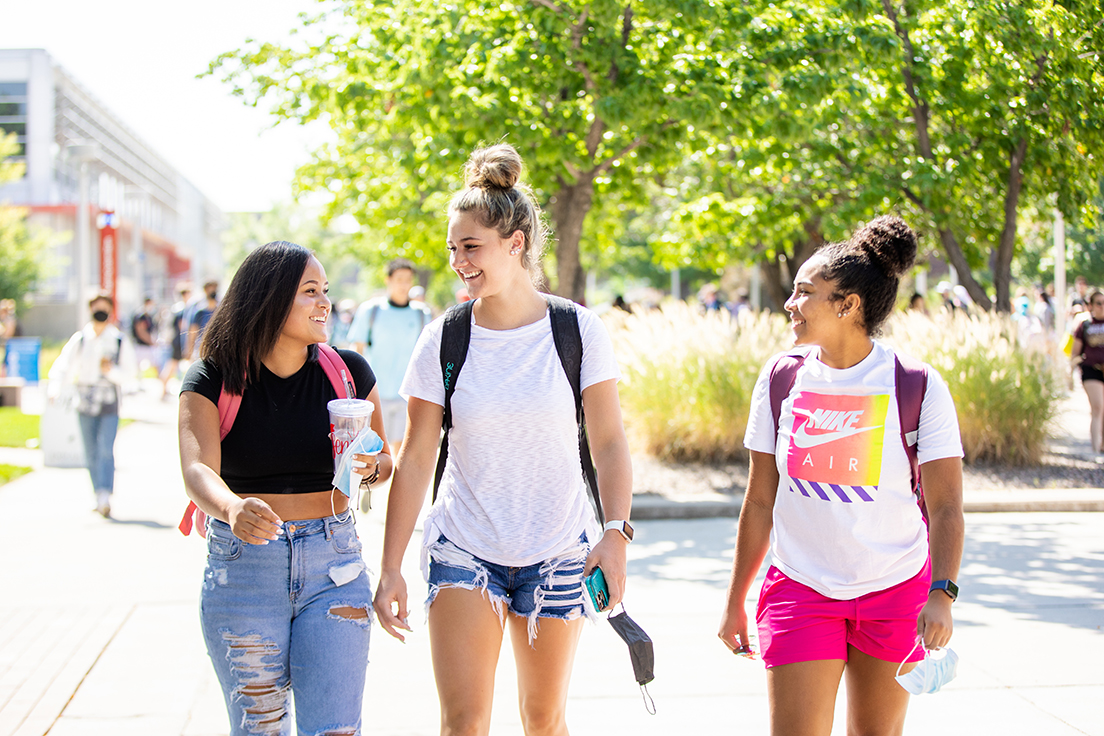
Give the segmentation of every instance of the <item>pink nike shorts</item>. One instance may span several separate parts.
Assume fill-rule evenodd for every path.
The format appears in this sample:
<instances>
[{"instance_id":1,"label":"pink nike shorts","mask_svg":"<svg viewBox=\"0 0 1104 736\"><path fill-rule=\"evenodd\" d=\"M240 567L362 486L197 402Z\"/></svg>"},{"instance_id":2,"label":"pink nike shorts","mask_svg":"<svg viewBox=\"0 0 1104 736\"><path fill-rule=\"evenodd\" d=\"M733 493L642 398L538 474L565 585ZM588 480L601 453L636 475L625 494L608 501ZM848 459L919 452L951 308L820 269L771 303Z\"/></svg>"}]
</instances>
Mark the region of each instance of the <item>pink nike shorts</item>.
<instances>
[{"instance_id":1,"label":"pink nike shorts","mask_svg":"<svg viewBox=\"0 0 1104 736\"><path fill-rule=\"evenodd\" d=\"M838 600L826 597L807 586L790 579L774 566L769 567L759 598L756 616L762 657L767 668L800 662L823 660L848 660L848 645L874 658L900 663L905 660L918 661L924 657L920 647L909 657L917 639L916 627L918 615L927 600L931 577L930 560L916 576L897 585L850 600Z\"/></svg>"}]
</instances>

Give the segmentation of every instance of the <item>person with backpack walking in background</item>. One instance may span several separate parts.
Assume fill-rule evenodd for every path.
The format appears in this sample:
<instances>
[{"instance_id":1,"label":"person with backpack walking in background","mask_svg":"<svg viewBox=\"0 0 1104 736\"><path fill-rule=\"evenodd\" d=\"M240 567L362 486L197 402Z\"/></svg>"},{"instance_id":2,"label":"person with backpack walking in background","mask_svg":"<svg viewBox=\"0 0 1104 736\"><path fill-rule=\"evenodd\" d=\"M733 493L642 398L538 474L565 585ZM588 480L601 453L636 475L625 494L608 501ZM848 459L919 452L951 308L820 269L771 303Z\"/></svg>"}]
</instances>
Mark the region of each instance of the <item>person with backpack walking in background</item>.
<instances>
[{"instance_id":1,"label":"person with backpack walking in background","mask_svg":"<svg viewBox=\"0 0 1104 736\"><path fill-rule=\"evenodd\" d=\"M187 494L207 517L208 558L200 600L203 635L224 694L233 736L264 732L290 733L292 694L298 733L360 733L371 620L371 587L348 498L333 486L334 469L328 401L350 395L373 402L371 428L385 438L373 372L359 353L324 347L330 304L325 270L311 252L302 246L280 241L261 246L246 257L206 329L199 360L190 368L181 390L179 424L181 465ZM385 442L378 456L356 455L368 483L389 477L392 462ZM235 414L223 409L235 396L240 403Z\"/></svg>"},{"instance_id":2,"label":"person with backpack walking in background","mask_svg":"<svg viewBox=\"0 0 1104 736\"><path fill-rule=\"evenodd\" d=\"M119 423L119 410L123 393L135 386L137 379L137 362L133 344L111 321L115 306L113 298L107 294L99 294L88 303L92 320L70 338L51 367L48 376L47 396L49 401L58 401L74 386L78 417L85 456L95 495L95 510L106 518L110 516L110 503L114 488L115 465L114 445Z\"/></svg>"},{"instance_id":3,"label":"person with backpack walking in background","mask_svg":"<svg viewBox=\"0 0 1104 736\"><path fill-rule=\"evenodd\" d=\"M762 658L766 664L772 734L831 734L838 683L846 677L849 730L861 734L901 734L910 692L894 675L908 673L923 659L926 673L947 672L924 652L946 647L952 632L952 607L963 546L961 445L954 403L938 373L874 340L895 304L900 277L915 261L916 235L897 217L879 217L856 232L848 242L825 245L800 267L786 305L798 350L772 359L757 379L744 444L752 454L749 481L738 524L733 570L718 636L736 654L751 655L745 600L769 547L771 559L756 612ZM954 665L951 651L942 660Z\"/></svg>"},{"instance_id":4,"label":"person with backpack walking in background","mask_svg":"<svg viewBox=\"0 0 1104 736\"><path fill-rule=\"evenodd\" d=\"M405 429L407 414L407 403L400 395L399 389L409 361L422 330L433 318L425 304L412 302L409 297L415 278L414 263L404 258L396 258L388 263L386 271L386 295L366 301L357 309L345 339L369 361L377 377L385 426L395 454L399 450Z\"/></svg>"},{"instance_id":5,"label":"person with backpack walking in background","mask_svg":"<svg viewBox=\"0 0 1104 736\"><path fill-rule=\"evenodd\" d=\"M513 147L502 144L472 152L466 167L466 184L450 204L447 246L451 265L473 298L429 325L418 342L400 392L409 400L409 420L388 501L381 573L374 604L382 628L402 641L410 613L401 564L435 467L435 452L443 423L449 424L441 450L451 447L439 477L441 495L423 524L422 570L430 588L426 604L434 672L441 706L441 733L486 733L489 727L496 665L507 628L515 655L522 725L526 734L566 734L566 696L584 617L584 576L600 566L609 587L609 608L620 602L625 590L632 474L617 392L618 368L605 327L591 311L537 291L545 229L529 188L519 183L522 161ZM595 523L584 480L575 395L550 313L562 306L577 322L582 355L578 383L607 523L605 531ZM459 368L441 352L456 333L443 334L458 314L470 333Z\"/></svg>"}]
</instances>

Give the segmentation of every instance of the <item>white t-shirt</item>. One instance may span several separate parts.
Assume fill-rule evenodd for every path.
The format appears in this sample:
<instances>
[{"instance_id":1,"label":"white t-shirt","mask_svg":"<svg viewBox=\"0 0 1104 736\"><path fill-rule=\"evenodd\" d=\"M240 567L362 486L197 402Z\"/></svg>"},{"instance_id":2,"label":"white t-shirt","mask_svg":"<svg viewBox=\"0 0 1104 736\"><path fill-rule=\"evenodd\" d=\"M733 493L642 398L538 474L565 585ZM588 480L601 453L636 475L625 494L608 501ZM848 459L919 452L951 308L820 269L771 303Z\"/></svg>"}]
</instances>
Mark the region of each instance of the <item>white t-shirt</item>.
<instances>
[{"instance_id":1,"label":"white t-shirt","mask_svg":"<svg viewBox=\"0 0 1104 736\"><path fill-rule=\"evenodd\" d=\"M793 389L782 403L778 433L775 437L769 394L771 360L757 379L744 444L750 450L774 454L780 477L774 508L771 541L772 563L787 576L833 599L848 600L901 583L919 572L928 557L927 530L912 489L910 465L901 440L899 412L895 392L895 359L892 349L876 341L870 354L857 365L839 371L819 362L814 348L798 371ZM917 449L919 464L963 454L954 403L945 384L937 372L928 365L927 387L921 408Z\"/></svg>"},{"instance_id":2,"label":"white t-shirt","mask_svg":"<svg viewBox=\"0 0 1104 736\"><path fill-rule=\"evenodd\" d=\"M478 326L473 318L469 347L451 400L453 419L448 458L437 500L425 523L425 542L434 543L439 533L474 556L502 565L523 567L558 556L573 547L594 516L588 500L580 462L574 397L554 344L548 313L539 321L516 329L495 331ZM443 317L426 327L416 346L399 394L407 399L414 397L443 406L445 394L440 363L440 346ZM601 321L588 309L577 307L583 350L580 388L621 377L609 337Z\"/></svg>"}]
</instances>

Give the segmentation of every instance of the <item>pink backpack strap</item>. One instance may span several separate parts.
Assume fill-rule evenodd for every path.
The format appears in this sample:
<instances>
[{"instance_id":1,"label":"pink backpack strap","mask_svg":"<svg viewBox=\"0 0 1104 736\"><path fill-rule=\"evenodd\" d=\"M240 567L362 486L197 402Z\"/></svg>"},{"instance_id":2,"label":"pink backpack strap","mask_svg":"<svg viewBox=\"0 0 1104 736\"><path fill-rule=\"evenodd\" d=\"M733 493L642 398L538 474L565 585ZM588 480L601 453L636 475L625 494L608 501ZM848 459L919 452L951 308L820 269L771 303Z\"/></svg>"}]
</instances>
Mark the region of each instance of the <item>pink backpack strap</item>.
<instances>
[{"instance_id":1,"label":"pink backpack strap","mask_svg":"<svg viewBox=\"0 0 1104 736\"><path fill-rule=\"evenodd\" d=\"M356 393L355 383L344 361L334 348L321 342L318 346L318 359L338 398L346 396L345 380L347 379L354 397ZM220 440L224 439L232 428L241 405L242 395L228 394L223 388L219 396L218 405ZM190 501L178 528L183 535L188 536L194 529L198 531L201 537L205 537L206 525L206 514Z\"/></svg>"},{"instance_id":2,"label":"pink backpack strap","mask_svg":"<svg viewBox=\"0 0 1104 736\"><path fill-rule=\"evenodd\" d=\"M319 362L330 381L338 397L342 399L346 397L345 379L347 379L354 398L356 394L356 387L345 362L334 348L324 343L318 343L318 356Z\"/></svg>"},{"instance_id":3,"label":"pink backpack strap","mask_svg":"<svg viewBox=\"0 0 1104 736\"><path fill-rule=\"evenodd\" d=\"M233 425L241 404L242 396L227 393L224 388L220 390L218 402L220 441L226 437ZM206 515L194 502L190 500L178 528L186 537L195 529L201 537L205 537L206 527Z\"/></svg>"}]
</instances>

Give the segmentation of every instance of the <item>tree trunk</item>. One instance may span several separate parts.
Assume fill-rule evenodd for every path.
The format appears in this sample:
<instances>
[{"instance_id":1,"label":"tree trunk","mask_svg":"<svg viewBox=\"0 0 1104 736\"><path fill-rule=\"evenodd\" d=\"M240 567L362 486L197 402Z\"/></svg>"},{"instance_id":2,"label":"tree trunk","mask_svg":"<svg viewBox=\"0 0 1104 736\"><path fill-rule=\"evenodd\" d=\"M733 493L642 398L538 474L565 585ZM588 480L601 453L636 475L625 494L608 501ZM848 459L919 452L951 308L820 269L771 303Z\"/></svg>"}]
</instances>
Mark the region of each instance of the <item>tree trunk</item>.
<instances>
[{"instance_id":1,"label":"tree trunk","mask_svg":"<svg viewBox=\"0 0 1104 736\"><path fill-rule=\"evenodd\" d=\"M1022 167L1026 153L1027 141L1026 136L1018 141L1010 156L1010 165L1007 188L1004 204L1004 223L993 265L993 274L996 291L996 306L999 311L1011 312L1010 296L1011 264L1014 252L1017 227L1018 200L1022 189L1023 174Z\"/></svg>"},{"instance_id":2,"label":"tree trunk","mask_svg":"<svg viewBox=\"0 0 1104 736\"><path fill-rule=\"evenodd\" d=\"M782 253L773 258L764 258L761 262L764 274L763 282L769 295L779 311L784 311L784 305L793 291L793 281L801 267L825 241L820 230L820 220L819 218L804 222L805 238L794 242L792 253Z\"/></svg>"},{"instance_id":3,"label":"tree trunk","mask_svg":"<svg viewBox=\"0 0 1104 736\"><path fill-rule=\"evenodd\" d=\"M988 311L993 308L993 303L983 288L973 277L969 265L953 232L947 226L938 226L938 232L943 248L950 262L954 266L959 281L966 289L972 300L979 306Z\"/></svg>"},{"instance_id":4,"label":"tree trunk","mask_svg":"<svg viewBox=\"0 0 1104 736\"><path fill-rule=\"evenodd\" d=\"M550 202L556 243L557 281L552 292L581 303L585 300L586 275L581 265L579 248L585 219L592 205L594 192L592 173L581 174L576 183L563 185Z\"/></svg>"},{"instance_id":5,"label":"tree trunk","mask_svg":"<svg viewBox=\"0 0 1104 736\"><path fill-rule=\"evenodd\" d=\"M783 285L788 281L792 284L792 279L788 279L788 268L784 268L784 264L777 258L764 257L759 263L762 270L762 283L768 295L773 309L782 312L784 304L790 293L789 289Z\"/></svg>"}]
</instances>

